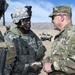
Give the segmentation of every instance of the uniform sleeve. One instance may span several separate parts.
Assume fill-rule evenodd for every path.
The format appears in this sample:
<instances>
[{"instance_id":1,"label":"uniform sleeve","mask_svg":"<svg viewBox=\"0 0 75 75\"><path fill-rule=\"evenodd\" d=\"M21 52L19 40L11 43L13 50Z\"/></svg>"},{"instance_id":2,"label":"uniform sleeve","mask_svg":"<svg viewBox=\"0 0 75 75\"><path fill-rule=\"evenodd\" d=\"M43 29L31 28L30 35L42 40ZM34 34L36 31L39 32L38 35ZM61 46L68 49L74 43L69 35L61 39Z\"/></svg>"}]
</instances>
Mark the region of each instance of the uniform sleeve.
<instances>
[{"instance_id":1,"label":"uniform sleeve","mask_svg":"<svg viewBox=\"0 0 75 75\"><path fill-rule=\"evenodd\" d=\"M56 44L56 45L53 46L55 47L51 57L50 58L50 59L53 63L55 70L61 70L68 73L70 72L71 73L75 73L75 32L68 31L68 35L66 35L67 37L66 38L64 37L59 40L61 41L57 41Z\"/></svg>"},{"instance_id":2,"label":"uniform sleeve","mask_svg":"<svg viewBox=\"0 0 75 75\"><path fill-rule=\"evenodd\" d=\"M7 41L13 42L13 39L17 38L18 36L14 34L10 31L9 31L7 32L6 32L4 36L4 40Z\"/></svg>"},{"instance_id":3,"label":"uniform sleeve","mask_svg":"<svg viewBox=\"0 0 75 75\"><path fill-rule=\"evenodd\" d=\"M46 49L44 45L42 43L38 36L33 32L31 33L34 37L34 40L36 48L36 61L38 61L42 60L45 54Z\"/></svg>"},{"instance_id":4,"label":"uniform sleeve","mask_svg":"<svg viewBox=\"0 0 75 75\"><path fill-rule=\"evenodd\" d=\"M42 44L41 40L37 40L38 47L37 50L37 60L40 60L44 57L46 49L44 45Z\"/></svg>"},{"instance_id":5,"label":"uniform sleeve","mask_svg":"<svg viewBox=\"0 0 75 75\"><path fill-rule=\"evenodd\" d=\"M10 64L6 64L5 66L4 73L6 75L10 75L12 71L12 67L14 64L14 62ZM6 42L10 41L8 42L12 42L13 39L12 34L11 32L7 33L7 31L4 35L4 41ZM15 59L15 56L14 58L15 55L12 57L13 58L9 60L12 61L10 60ZM10 54L7 55L10 56L8 55L12 56ZM12 51L9 52L7 53L11 53L10 52ZM10 38L10 36L11 36L11 37ZM12 53L13 53L14 52L12 52Z\"/></svg>"}]
</instances>

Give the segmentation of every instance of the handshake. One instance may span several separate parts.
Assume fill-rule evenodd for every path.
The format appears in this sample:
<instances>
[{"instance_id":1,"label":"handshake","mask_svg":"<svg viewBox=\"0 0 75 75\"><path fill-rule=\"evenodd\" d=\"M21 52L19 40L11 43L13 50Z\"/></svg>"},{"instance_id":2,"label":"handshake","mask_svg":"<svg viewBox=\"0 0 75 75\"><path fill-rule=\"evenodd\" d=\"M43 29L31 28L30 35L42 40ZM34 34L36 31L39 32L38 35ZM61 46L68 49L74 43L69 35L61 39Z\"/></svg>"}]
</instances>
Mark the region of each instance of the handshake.
<instances>
[{"instance_id":1,"label":"handshake","mask_svg":"<svg viewBox=\"0 0 75 75\"><path fill-rule=\"evenodd\" d=\"M51 62L47 62L43 64L42 62L35 62L31 64L31 66L38 65L36 66L41 66L45 72L49 73L53 71L52 67L53 69L53 64Z\"/></svg>"}]
</instances>

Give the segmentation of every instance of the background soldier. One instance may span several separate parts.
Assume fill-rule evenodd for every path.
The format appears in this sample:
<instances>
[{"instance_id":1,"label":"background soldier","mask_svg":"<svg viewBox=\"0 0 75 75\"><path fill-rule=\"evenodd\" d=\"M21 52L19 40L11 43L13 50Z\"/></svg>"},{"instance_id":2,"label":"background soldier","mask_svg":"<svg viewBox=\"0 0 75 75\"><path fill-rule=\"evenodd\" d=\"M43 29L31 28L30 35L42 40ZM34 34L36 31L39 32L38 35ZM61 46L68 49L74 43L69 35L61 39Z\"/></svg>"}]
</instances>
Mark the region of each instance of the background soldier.
<instances>
[{"instance_id":1,"label":"background soldier","mask_svg":"<svg viewBox=\"0 0 75 75\"><path fill-rule=\"evenodd\" d=\"M59 34L55 36L55 41L52 47L52 54L50 58L50 62L47 62L43 64L43 68L45 72L52 74L50 75L54 75L54 72L53 74L50 72L52 72L56 71L54 70L59 71L59 70L64 72L67 74L61 74L58 75L64 75L68 74L67 75L71 74L74 75L75 75L75 26L73 26L71 18L72 18L72 14L71 7L69 6L58 6L53 8L53 12L54 13L50 14L51 19L52 17L52 22L56 27L59 31L60 29L60 33ZM31 65L35 65L34 64L40 65L42 63L38 62L39 63L35 62L35 63Z\"/></svg>"},{"instance_id":2,"label":"background soldier","mask_svg":"<svg viewBox=\"0 0 75 75\"><path fill-rule=\"evenodd\" d=\"M13 43L8 42L4 42L4 38L0 30L0 75L10 75L10 74L12 70L12 66L15 60L16 54L16 50L14 49L16 49ZM4 14L8 6L8 5L5 0L0 0L0 20L3 15L4 17Z\"/></svg>"},{"instance_id":3,"label":"background soldier","mask_svg":"<svg viewBox=\"0 0 75 75\"><path fill-rule=\"evenodd\" d=\"M8 41L14 42L16 46L17 52L17 60L15 66L14 66L12 75L26 75L27 72L27 75L38 75L38 71L42 68L41 67L35 66L27 68L27 64L29 64L35 61L39 61L42 60L43 57L45 53L46 49L43 45L39 38L38 38L34 32L30 29L31 25L31 19L32 13L31 8L33 7L29 6L25 6L25 8L17 9L11 14L12 20L13 18L13 23L14 23L18 26L7 31L5 35L5 40Z\"/></svg>"}]
</instances>

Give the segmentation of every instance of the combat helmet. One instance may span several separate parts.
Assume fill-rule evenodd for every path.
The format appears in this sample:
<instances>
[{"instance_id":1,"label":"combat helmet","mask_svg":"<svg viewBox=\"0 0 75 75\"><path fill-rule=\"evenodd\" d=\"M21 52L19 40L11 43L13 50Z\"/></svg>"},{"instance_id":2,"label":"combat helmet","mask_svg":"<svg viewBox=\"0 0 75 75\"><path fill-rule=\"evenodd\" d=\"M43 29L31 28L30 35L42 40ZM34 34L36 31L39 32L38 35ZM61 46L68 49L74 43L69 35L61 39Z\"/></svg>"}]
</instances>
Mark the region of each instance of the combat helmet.
<instances>
[{"instance_id":1,"label":"combat helmet","mask_svg":"<svg viewBox=\"0 0 75 75\"><path fill-rule=\"evenodd\" d=\"M31 19L32 13L31 8L33 7L31 6L25 6L24 8L20 8L19 10L19 8L14 11L11 15L12 19L13 19L13 23L18 23L21 19L28 18L30 17Z\"/></svg>"}]
</instances>

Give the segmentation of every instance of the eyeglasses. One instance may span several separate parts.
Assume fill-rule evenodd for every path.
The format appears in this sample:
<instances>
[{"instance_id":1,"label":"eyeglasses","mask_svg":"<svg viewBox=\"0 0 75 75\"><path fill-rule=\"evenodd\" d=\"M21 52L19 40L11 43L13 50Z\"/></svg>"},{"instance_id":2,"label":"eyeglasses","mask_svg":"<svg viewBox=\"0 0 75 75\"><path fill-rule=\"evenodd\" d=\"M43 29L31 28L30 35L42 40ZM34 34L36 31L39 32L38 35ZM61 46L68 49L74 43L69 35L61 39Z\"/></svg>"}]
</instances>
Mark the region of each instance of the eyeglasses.
<instances>
[{"instance_id":1,"label":"eyeglasses","mask_svg":"<svg viewBox=\"0 0 75 75\"><path fill-rule=\"evenodd\" d=\"M56 16L61 16L59 13L58 15L54 15L53 14L52 19L53 21Z\"/></svg>"},{"instance_id":2,"label":"eyeglasses","mask_svg":"<svg viewBox=\"0 0 75 75\"><path fill-rule=\"evenodd\" d=\"M55 16L56 15L54 15L50 18L52 18L53 21Z\"/></svg>"},{"instance_id":3,"label":"eyeglasses","mask_svg":"<svg viewBox=\"0 0 75 75\"><path fill-rule=\"evenodd\" d=\"M56 14L58 15L53 15L52 18L53 21L55 17L58 16L67 16L67 14Z\"/></svg>"}]
</instances>

